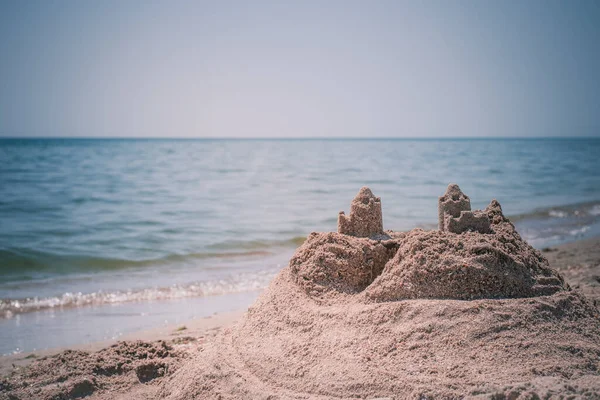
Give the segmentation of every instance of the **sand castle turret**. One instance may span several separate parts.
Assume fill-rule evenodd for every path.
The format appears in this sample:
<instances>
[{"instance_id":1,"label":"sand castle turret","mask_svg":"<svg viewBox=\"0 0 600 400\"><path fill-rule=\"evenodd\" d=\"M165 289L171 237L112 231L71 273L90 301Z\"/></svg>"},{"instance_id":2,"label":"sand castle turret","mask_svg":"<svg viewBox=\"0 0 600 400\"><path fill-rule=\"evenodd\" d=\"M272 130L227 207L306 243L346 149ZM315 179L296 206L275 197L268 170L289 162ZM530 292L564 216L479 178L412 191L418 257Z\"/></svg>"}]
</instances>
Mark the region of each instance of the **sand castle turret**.
<instances>
[{"instance_id":1,"label":"sand castle turret","mask_svg":"<svg viewBox=\"0 0 600 400\"><path fill-rule=\"evenodd\" d=\"M483 211L471 211L471 206L469 197L462 192L457 184L450 184L443 196L439 198L438 209L438 216L439 220L438 227L440 231L446 231L459 234L468 231L474 231L482 233L488 233L491 231L489 218Z\"/></svg>"},{"instance_id":2,"label":"sand castle turret","mask_svg":"<svg viewBox=\"0 0 600 400\"><path fill-rule=\"evenodd\" d=\"M470 199L460 189L458 185L454 184L449 184L444 195L439 198L438 206L439 222L438 227L440 231L445 231L445 222L446 216L460 217L461 211L470 211L471 209Z\"/></svg>"},{"instance_id":3,"label":"sand castle turret","mask_svg":"<svg viewBox=\"0 0 600 400\"><path fill-rule=\"evenodd\" d=\"M372 192L368 187L362 187L357 195L352 201L350 209L350 215L346 216L342 210L339 214L338 221L338 233L360 237L370 237L376 235L383 234L383 229L381 200L379 197L375 197Z\"/></svg>"}]
</instances>

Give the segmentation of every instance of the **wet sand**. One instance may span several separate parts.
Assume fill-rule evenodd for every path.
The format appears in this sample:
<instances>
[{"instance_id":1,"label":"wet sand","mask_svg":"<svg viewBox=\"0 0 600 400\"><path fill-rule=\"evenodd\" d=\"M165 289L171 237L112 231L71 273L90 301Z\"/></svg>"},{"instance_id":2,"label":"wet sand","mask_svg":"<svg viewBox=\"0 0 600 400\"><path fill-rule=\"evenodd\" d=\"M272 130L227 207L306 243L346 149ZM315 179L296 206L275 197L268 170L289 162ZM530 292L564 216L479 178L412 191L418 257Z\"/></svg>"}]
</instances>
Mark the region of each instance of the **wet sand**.
<instances>
[{"instance_id":1,"label":"wet sand","mask_svg":"<svg viewBox=\"0 0 600 400\"><path fill-rule=\"evenodd\" d=\"M548 259L550 266L559 271L573 289L580 290L588 298L596 301L596 305L600 307L600 238L596 237L554 247L544 248L542 250L543 255Z\"/></svg>"},{"instance_id":2,"label":"wet sand","mask_svg":"<svg viewBox=\"0 0 600 400\"><path fill-rule=\"evenodd\" d=\"M164 341L168 343L192 343L199 344L211 338L224 327L231 325L243 315L243 311L220 313L207 317L188 320L182 324L175 324L124 335L117 340L110 340L94 342L62 348L58 348L8 355L0 357L0 376L8 376L11 372L19 370L44 357L51 357L67 350L80 351L93 353L122 341L138 341L151 342Z\"/></svg>"}]
</instances>

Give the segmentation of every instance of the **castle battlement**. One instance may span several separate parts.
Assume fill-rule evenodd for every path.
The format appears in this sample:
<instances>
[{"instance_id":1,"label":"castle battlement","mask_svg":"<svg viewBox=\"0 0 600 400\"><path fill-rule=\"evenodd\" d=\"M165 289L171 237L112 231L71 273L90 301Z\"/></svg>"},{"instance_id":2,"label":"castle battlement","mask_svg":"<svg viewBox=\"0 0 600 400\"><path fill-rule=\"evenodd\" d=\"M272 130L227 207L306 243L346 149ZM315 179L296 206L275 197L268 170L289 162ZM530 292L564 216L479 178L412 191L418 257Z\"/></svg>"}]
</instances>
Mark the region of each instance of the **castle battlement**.
<instances>
[{"instance_id":1,"label":"castle battlement","mask_svg":"<svg viewBox=\"0 0 600 400\"><path fill-rule=\"evenodd\" d=\"M470 198L462 192L458 185L450 183L444 195L439 198L438 207L438 227L440 231L446 231L459 234L468 231L475 231L481 233L491 233L490 221L486 213L479 211L471 211Z\"/></svg>"},{"instance_id":2,"label":"castle battlement","mask_svg":"<svg viewBox=\"0 0 600 400\"><path fill-rule=\"evenodd\" d=\"M482 211L462 211L459 217L446 216L444 224L445 231L459 234L468 231L475 231L481 233L491 233L490 221L486 213Z\"/></svg>"},{"instance_id":3,"label":"castle battlement","mask_svg":"<svg viewBox=\"0 0 600 400\"><path fill-rule=\"evenodd\" d=\"M350 213L347 217L343 211L340 212L338 218L338 233L360 237L369 237L383 234L383 229L381 200L379 197L375 197L371 190L367 187L362 187L359 192L353 200L350 207Z\"/></svg>"}]
</instances>

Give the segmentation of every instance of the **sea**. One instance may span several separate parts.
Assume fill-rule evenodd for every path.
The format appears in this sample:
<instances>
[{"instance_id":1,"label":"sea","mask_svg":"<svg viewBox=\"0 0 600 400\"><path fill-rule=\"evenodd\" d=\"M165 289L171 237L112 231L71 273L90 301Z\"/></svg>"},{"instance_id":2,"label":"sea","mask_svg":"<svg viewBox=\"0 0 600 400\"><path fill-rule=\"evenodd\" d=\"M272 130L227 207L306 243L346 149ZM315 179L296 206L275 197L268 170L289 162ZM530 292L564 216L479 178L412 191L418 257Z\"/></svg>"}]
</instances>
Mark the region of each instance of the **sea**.
<instances>
[{"instance_id":1,"label":"sea","mask_svg":"<svg viewBox=\"0 0 600 400\"><path fill-rule=\"evenodd\" d=\"M312 231L336 231L338 211L348 211L350 202L362 186L367 186L382 199L384 230L436 229L438 200L449 183L457 183L470 198L474 209L482 209L495 198L527 242L540 249L600 234L600 139L243 139L0 139L0 354L11 354L119 338L124 334L247 308Z\"/></svg>"}]
</instances>

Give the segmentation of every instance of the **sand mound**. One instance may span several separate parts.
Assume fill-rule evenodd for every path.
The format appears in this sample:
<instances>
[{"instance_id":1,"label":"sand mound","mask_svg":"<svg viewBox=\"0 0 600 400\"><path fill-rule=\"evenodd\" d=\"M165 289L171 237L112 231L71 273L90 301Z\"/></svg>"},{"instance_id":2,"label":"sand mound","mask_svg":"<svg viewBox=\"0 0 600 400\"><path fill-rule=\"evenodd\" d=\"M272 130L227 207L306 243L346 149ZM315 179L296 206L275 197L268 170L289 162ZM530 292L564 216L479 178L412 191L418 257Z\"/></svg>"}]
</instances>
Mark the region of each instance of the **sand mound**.
<instances>
[{"instance_id":1,"label":"sand mound","mask_svg":"<svg viewBox=\"0 0 600 400\"><path fill-rule=\"evenodd\" d=\"M224 333L200 355L178 371L161 389L161 396L171 399L215 398L315 399L324 398L462 398L466 397L525 398L543 397L554 393L600 396L600 321L597 308L581 295L570 290L558 273L550 269L542 255L522 240L495 200L485 211L470 211L470 200L454 185L440 199L440 231L414 230L406 233L382 232L378 229L361 230L357 237L339 233L313 233L236 327ZM380 208L374 205L372 192L362 189L354 203L366 205L359 219L351 211L350 221L378 221Z\"/></svg>"},{"instance_id":2,"label":"sand mound","mask_svg":"<svg viewBox=\"0 0 600 400\"><path fill-rule=\"evenodd\" d=\"M447 231L426 231L415 229L397 241L399 248L393 259L386 264L385 272L371 284L365 294L370 299L377 301L391 301L412 298L464 299L529 297L553 294L567 288L561 276L551 269L541 253L524 242L509 221L503 217L500 204L495 200L481 214L488 222L485 234L467 231L457 234Z\"/></svg>"},{"instance_id":3,"label":"sand mound","mask_svg":"<svg viewBox=\"0 0 600 400\"><path fill-rule=\"evenodd\" d=\"M334 300L338 294L358 294L364 290L366 299L379 302L416 298L463 299L529 297L552 294L567 288L561 276L551 269L542 254L524 242L511 223L503 216L500 204L495 200L483 211L471 212L469 200L456 185L451 185L446 195L440 199L440 211L447 207L452 213L440 218L440 225L444 230L427 231L416 229L406 233L387 232L385 236L374 230L371 238L356 237L337 233L312 233L291 259L289 267L295 282L317 301ZM452 232L453 225L448 221L459 221L452 215L461 215L461 227L455 227L459 234ZM356 198L364 200L364 187ZM473 221L474 231L469 230L469 221ZM470 215L477 215L478 219L472 220ZM470 210L460 210L461 206Z\"/></svg>"},{"instance_id":4,"label":"sand mound","mask_svg":"<svg viewBox=\"0 0 600 400\"><path fill-rule=\"evenodd\" d=\"M332 290L340 293L353 294L364 290L383 270L387 262L394 254L397 249L397 244L392 240L381 241L371 240L367 238L358 238L337 233L312 233L301 247L290 260L289 267L295 278L296 283L315 298L326 295Z\"/></svg>"},{"instance_id":5,"label":"sand mound","mask_svg":"<svg viewBox=\"0 0 600 400\"><path fill-rule=\"evenodd\" d=\"M127 391L137 384L145 384L138 390L141 399L157 391L149 386L159 383L164 377L178 368L182 360L188 356L187 352L176 349L172 345L162 341L152 343L136 341L134 342L122 342L94 353L82 351L67 350L57 355L41 358L26 368L14 370L10 376L0 381L0 399L74 399L94 396L114 398L119 391ZM112 392L106 397L106 391Z\"/></svg>"}]
</instances>

